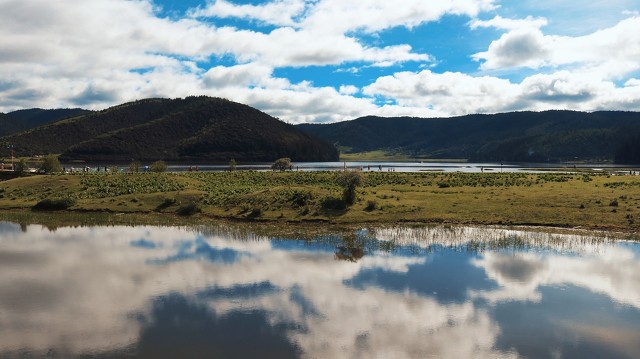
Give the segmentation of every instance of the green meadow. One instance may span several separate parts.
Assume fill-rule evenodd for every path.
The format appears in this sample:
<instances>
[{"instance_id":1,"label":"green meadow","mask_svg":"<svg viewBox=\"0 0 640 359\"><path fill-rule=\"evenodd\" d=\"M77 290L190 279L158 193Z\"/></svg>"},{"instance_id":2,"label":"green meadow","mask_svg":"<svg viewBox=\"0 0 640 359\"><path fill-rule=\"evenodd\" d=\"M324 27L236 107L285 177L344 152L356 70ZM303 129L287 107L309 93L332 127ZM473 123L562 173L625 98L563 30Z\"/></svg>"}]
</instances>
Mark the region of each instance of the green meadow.
<instances>
[{"instance_id":1,"label":"green meadow","mask_svg":"<svg viewBox=\"0 0 640 359\"><path fill-rule=\"evenodd\" d=\"M432 223L542 226L637 232L640 228L640 177L600 174L542 173L416 173L370 172L360 173L363 181L356 191L357 197L353 205L347 206L343 199L343 189L336 181L337 172L264 172L239 171L235 172L61 174L29 176L0 182L0 214L22 216L90 213L95 215L106 214L136 223L135 218L153 218L156 222L196 221L201 223L211 219L277 222L318 222L331 224L400 223Z\"/></svg>"}]
</instances>

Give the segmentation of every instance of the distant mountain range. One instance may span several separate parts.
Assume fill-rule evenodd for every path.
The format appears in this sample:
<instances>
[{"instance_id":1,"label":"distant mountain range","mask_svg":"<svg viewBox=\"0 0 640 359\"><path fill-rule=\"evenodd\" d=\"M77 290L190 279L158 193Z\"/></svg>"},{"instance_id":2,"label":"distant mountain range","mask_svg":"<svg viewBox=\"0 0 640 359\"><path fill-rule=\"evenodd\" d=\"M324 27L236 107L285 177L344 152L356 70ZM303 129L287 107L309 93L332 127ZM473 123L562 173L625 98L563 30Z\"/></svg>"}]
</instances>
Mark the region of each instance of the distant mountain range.
<instances>
[{"instance_id":1,"label":"distant mountain range","mask_svg":"<svg viewBox=\"0 0 640 359\"><path fill-rule=\"evenodd\" d=\"M386 152L424 158L445 159L465 159L473 161L539 162L587 161L614 161L620 163L640 164L640 113L611 111L590 113L571 111L519 112L488 115L471 115L448 118L387 118L370 116L338 123L289 125L251 107L223 99L201 96L182 99L148 99L127 103L96 112L79 109L44 110L40 109L23 110L0 115L0 143L14 145L17 155L59 153L63 160L109 161L154 160L205 162L228 162L231 158L245 162L269 162L281 157L290 157L295 161L338 161L337 148L353 153L382 150Z\"/></svg>"},{"instance_id":2,"label":"distant mountain range","mask_svg":"<svg viewBox=\"0 0 640 359\"><path fill-rule=\"evenodd\" d=\"M489 115L471 115L448 118L386 118L369 116L350 121L328 124L303 124L297 126L304 131L334 144L349 152L363 152L379 150L419 157L442 159L466 159L473 161L546 162L579 161L615 161L619 163L640 163L640 112L596 112L590 113L571 111L546 111L542 112L518 112Z\"/></svg>"},{"instance_id":3,"label":"distant mountain range","mask_svg":"<svg viewBox=\"0 0 640 359\"><path fill-rule=\"evenodd\" d=\"M77 160L94 161L150 161L162 159L168 161L219 162L226 163L232 158L237 161L252 162L272 161L281 157L289 157L294 161L330 161L338 159L338 152L333 146L266 114L248 106L223 99L200 96L181 99L148 99L124 104L96 112L91 112L53 122L1 138L0 142L13 144L17 155L60 153L63 161Z\"/></svg>"},{"instance_id":4,"label":"distant mountain range","mask_svg":"<svg viewBox=\"0 0 640 359\"><path fill-rule=\"evenodd\" d=\"M61 119L82 115L92 112L87 110L77 108L73 109L58 109L48 110L36 108L35 109L19 110L5 114L0 112L0 137L1 137L28 130L35 127L57 121Z\"/></svg>"}]
</instances>

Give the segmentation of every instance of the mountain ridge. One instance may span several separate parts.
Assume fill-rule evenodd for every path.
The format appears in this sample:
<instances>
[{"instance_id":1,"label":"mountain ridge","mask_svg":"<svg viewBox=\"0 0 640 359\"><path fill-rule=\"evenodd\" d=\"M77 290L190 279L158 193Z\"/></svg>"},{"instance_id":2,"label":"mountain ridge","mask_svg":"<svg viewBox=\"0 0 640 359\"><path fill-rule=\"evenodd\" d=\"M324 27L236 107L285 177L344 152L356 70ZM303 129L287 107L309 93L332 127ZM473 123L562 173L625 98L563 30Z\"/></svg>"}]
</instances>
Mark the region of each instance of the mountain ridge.
<instances>
[{"instance_id":1,"label":"mountain ridge","mask_svg":"<svg viewBox=\"0 0 640 359\"><path fill-rule=\"evenodd\" d=\"M614 161L622 163L640 163L639 142L634 140L640 133L640 112L612 111L586 112L557 110L538 112L528 111L493 114L478 114L444 118L389 117L366 116L354 120L328 124L302 124L297 126L304 131L354 152L365 152L378 150L434 159L457 158L479 161L542 162L583 161Z\"/></svg>"},{"instance_id":2,"label":"mountain ridge","mask_svg":"<svg viewBox=\"0 0 640 359\"><path fill-rule=\"evenodd\" d=\"M176 161L227 162L232 158L238 161L272 161L280 157L290 157L296 161L320 161L337 160L337 152L334 147L287 124L249 106L224 99L202 96L180 99L166 99L154 98L130 102L80 116L63 120L37 127L21 133L3 137L1 141L14 144L17 155L59 153L61 160L105 161L156 160Z\"/></svg>"},{"instance_id":3,"label":"mountain ridge","mask_svg":"<svg viewBox=\"0 0 640 359\"><path fill-rule=\"evenodd\" d=\"M19 110L7 113L0 113L0 137L6 136L28 130L39 126L69 118L93 112L82 108L52 109L33 108L29 109Z\"/></svg>"}]
</instances>

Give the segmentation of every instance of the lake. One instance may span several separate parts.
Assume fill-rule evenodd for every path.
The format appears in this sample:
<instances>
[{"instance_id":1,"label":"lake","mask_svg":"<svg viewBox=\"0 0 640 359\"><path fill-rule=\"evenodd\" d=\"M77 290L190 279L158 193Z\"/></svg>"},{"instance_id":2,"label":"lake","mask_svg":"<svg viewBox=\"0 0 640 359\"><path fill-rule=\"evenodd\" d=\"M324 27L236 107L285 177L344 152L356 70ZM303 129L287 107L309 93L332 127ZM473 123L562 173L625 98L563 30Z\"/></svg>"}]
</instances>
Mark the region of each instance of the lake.
<instances>
[{"instance_id":1,"label":"lake","mask_svg":"<svg viewBox=\"0 0 640 359\"><path fill-rule=\"evenodd\" d=\"M382 172L394 171L399 172L453 172L476 173L523 172L532 173L554 171L565 171L572 168L583 170L615 172L623 170L627 174L631 168L635 173L640 175L640 167L607 163L601 164L546 163L507 163L493 162L479 163L457 162L400 161L348 161L344 162L293 162L293 171L336 171L345 169ZM167 169L172 172L182 172L193 171L216 172L229 170L229 166L225 164L212 165L202 164L198 165L192 164L170 164ZM253 164L237 164L237 170L270 171L272 163L255 163ZM87 166L93 171L102 171L111 167L111 165L88 163ZM84 165L65 164L65 170L81 171ZM123 172L128 170L128 164L119 164L115 166ZM149 170L144 167L140 171Z\"/></svg>"},{"instance_id":2,"label":"lake","mask_svg":"<svg viewBox=\"0 0 640 359\"><path fill-rule=\"evenodd\" d=\"M633 358L640 354L640 243L572 233L556 234L485 227L397 227L361 229L303 239L258 236L245 227L219 226L193 228L136 226L63 227L51 230L41 226L1 222L0 227L0 358L208 358L213 357L236 358L517 358Z\"/></svg>"}]
</instances>

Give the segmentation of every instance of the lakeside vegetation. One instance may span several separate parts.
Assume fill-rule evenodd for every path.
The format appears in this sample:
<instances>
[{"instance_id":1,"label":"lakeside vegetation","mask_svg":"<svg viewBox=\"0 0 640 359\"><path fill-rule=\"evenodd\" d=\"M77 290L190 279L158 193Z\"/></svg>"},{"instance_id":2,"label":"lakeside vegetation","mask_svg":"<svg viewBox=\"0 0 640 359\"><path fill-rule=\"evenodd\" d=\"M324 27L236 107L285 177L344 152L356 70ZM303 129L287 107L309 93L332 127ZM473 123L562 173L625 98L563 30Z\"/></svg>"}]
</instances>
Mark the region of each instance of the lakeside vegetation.
<instances>
[{"instance_id":1,"label":"lakeside vegetation","mask_svg":"<svg viewBox=\"0 0 640 359\"><path fill-rule=\"evenodd\" d=\"M50 212L132 214L165 218L196 218L200 221L216 218L221 219L281 222L321 222L335 224L378 223L382 224L411 222L428 223L523 225L610 230L633 232L640 230L640 177L601 174L453 173L413 173L369 172L359 173L363 181L356 186L352 206L344 200L345 187L341 186L337 177L342 172L266 172L236 171L230 172L155 173L98 173L41 175L16 178L0 183L0 213L46 213Z\"/></svg>"}]
</instances>

